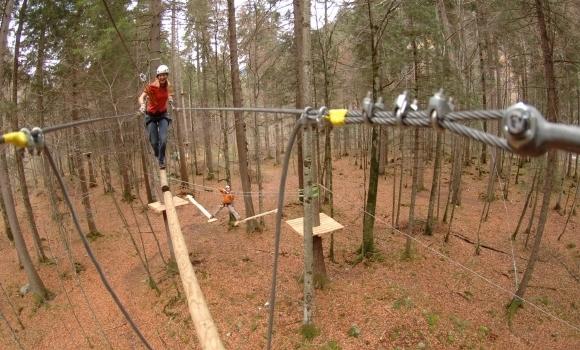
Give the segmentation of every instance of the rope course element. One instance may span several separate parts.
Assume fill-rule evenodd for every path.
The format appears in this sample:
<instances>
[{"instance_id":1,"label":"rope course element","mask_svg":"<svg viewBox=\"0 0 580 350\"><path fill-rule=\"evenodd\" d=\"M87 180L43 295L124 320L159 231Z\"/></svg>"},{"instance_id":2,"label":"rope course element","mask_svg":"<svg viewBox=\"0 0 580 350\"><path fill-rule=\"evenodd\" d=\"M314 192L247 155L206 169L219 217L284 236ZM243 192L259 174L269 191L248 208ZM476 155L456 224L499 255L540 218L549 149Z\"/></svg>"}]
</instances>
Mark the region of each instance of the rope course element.
<instances>
[{"instance_id":1,"label":"rope course element","mask_svg":"<svg viewBox=\"0 0 580 350\"><path fill-rule=\"evenodd\" d=\"M276 217L275 247L270 298L270 313L268 323L268 349L271 349L276 292L276 280L285 189L291 151L299 131L305 125L321 127L332 126L343 126L349 124L361 124L393 126L431 127L438 131L446 130L512 153L530 156L540 156L549 149L558 149L580 153L580 127L548 122L536 108L520 102L504 110L476 111L465 111L453 112L454 106L441 90L430 98L426 111L418 111L417 102L409 100L409 94L405 92L397 97L393 111L386 111L381 98L375 104L369 94L363 101L363 110L330 109L323 107L318 110L308 107L303 110L282 108L234 108L228 107L206 108L173 108L177 110L214 110L299 115L299 119L292 130L284 157L278 197L278 209ZM0 144L12 144L17 147L39 152L43 149L58 179L82 241L104 284L140 339L147 348L151 348L120 302L107 281L82 232L62 179L56 170L56 166L44 144L45 134L73 127L90 124L106 120L136 117L141 114L129 113L127 114L82 120L44 128L23 129L0 136ZM501 120L503 124L503 138L458 123L476 120ZM572 328L580 331L578 327L562 320ZM528 302L532 306L549 315L546 311ZM495 286L514 296L511 292L500 286ZM495 284L484 276L478 275L491 284ZM444 255L434 251L443 258L450 259ZM408 236L422 245L416 238ZM383 222L380 218L374 219Z\"/></svg>"}]
</instances>

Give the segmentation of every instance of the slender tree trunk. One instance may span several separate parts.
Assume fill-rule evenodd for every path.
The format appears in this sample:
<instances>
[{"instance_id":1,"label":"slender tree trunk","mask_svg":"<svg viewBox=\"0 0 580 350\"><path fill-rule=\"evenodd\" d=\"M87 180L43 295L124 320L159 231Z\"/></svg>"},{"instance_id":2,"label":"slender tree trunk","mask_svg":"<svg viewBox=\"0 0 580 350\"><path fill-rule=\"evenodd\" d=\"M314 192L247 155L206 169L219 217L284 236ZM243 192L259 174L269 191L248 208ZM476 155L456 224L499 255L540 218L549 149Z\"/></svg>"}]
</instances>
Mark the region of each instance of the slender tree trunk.
<instances>
[{"instance_id":1,"label":"slender tree trunk","mask_svg":"<svg viewBox=\"0 0 580 350\"><path fill-rule=\"evenodd\" d=\"M529 203L533 193L536 186L537 178L539 172L537 169L534 173L534 174L531 186L527 194L522 211L515 230L511 237L512 240L515 240L522 222L525 216L525 214L529 205Z\"/></svg>"},{"instance_id":2,"label":"slender tree trunk","mask_svg":"<svg viewBox=\"0 0 580 350\"><path fill-rule=\"evenodd\" d=\"M206 180L212 180L214 177L213 155L211 143L211 121L209 111L203 111L203 116L202 123L205 159L207 173ZM208 107L209 95L208 86L209 64L209 56L207 47L209 44L208 39L207 28L201 28L201 58L203 70L202 71L202 107Z\"/></svg>"},{"instance_id":3,"label":"slender tree trunk","mask_svg":"<svg viewBox=\"0 0 580 350\"><path fill-rule=\"evenodd\" d=\"M438 188L441 166L441 148L442 140L441 133L438 132L436 136L436 143L435 154L434 167L429 202L428 211L425 229L425 235L432 235L433 229L433 214L436 202L436 196Z\"/></svg>"},{"instance_id":4,"label":"slender tree trunk","mask_svg":"<svg viewBox=\"0 0 580 350\"><path fill-rule=\"evenodd\" d=\"M576 189L575 193L569 212L563 229L562 230L561 234L557 237L558 242L562 237L566 231L566 229L571 217L575 212L575 209L577 201L580 191L580 181L576 180Z\"/></svg>"},{"instance_id":5,"label":"slender tree trunk","mask_svg":"<svg viewBox=\"0 0 580 350\"><path fill-rule=\"evenodd\" d=\"M419 158L420 158L418 149L420 141L419 138L419 130L417 127L414 131L414 149L413 166L413 170L411 192L411 201L409 210L408 235L406 239L405 249L404 256L409 259L412 255L412 242L411 237L414 233L415 217L415 208L418 186Z\"/></svg>"},{"instance_id":6,"label":"slender tree trunk","mask_svg":"<svg viewBox=\"0 0 580 350\"><path fill-rule=\"evenodd\" d=\"M25 241L22 235L15 210L14 201L10 188L11 188L7 168L6 156L4 152L1 152L0 157L0 189L3 201L5 204L6 212L11 230L13 234L15 246L21 263L25 271L32 291L42 300L47 299L48 293L40 277L35 269L27 249Z\"/></svg>"},{"instance_id":7,"label":"slender tree trunk","mask_svg":"<svg viewBox=\"0 0 580 350\"><path fill-rule=\"evenodd\" d=\"M536 235L527 266L518 289L510 305L510 309L517 309L521 304L521 300L524 296L532 276L540 247L545 227L548 217L550 201L553 184L554 174L553 170L557 164L557 155L555 151L549 151L543 190L544 195ZM548 111L547 120L551 122L557 122L559 113L558 111L559 105L553 59L553 43L548 34L545 15L548 4L545 0L535 0L535 7L537 19L537 24L543 56L544 76L546 84L548 100Z\"/></svg>"},{"instance_id":8,"label":"slender tree trunk","mask_svg":"<svg viewBox=\"0 0 580 350\"><path fill-rule=\"evenodd\" d=\"M244 200L246 217L250 217L255 215L251 194L251 185L248 167L248 153L246 137L246 125L241 112L234 112L237 145L239 162L239 169L242 186L244 193ZM243 104L238 59L236 24L234 0L228 0L228 35L230 51L231 78L232 84L233 103L234 107L242 107ZM248 232L259 230L259 226L256 220L249 220L246 226Z\"/></svg>"},{"instance_id":9,"label":"slender tree trunk","mask_svg":"<svg viewBox=\"0 0 580 350\"><path fill-rule=\"evenodd\" d=\"M27 217L31 230L34 245L38 261L41 262L48 260L43 249L41 240L30 200L29 192L23 162L24 150L16 150L16 164L23 203L26 211ZM15 45L12 78L12 101L14 109L11 119L11 125L13 130L18 130L19 125L18 118L18 83L19 61L21 37L26 16L28 0L23 0L19 13L19 22L15 36Z\"/></svg>"},{"instance_id":10,"label":"slender tree trunk","mask_svg":"<svg viewBox=\"0 0 580 350\"><path fill-rule=\"evenodd\" d=\"M179 163L181 187L189 187L189 174L187 168L186 152L184 142L184 131L186 124L184 118L185 114L173 109L175 124L175 130L177 138L177 146L179 157ZM172 3L171 32L171 57L174 75L173 82L175 95L174 101L178 101L178 96L184 95L181 78L180 62L176 57L176 53L179 49L178 44L178 39L176 23L176 4L174 0Z\"/></svg>"}]
</instances>

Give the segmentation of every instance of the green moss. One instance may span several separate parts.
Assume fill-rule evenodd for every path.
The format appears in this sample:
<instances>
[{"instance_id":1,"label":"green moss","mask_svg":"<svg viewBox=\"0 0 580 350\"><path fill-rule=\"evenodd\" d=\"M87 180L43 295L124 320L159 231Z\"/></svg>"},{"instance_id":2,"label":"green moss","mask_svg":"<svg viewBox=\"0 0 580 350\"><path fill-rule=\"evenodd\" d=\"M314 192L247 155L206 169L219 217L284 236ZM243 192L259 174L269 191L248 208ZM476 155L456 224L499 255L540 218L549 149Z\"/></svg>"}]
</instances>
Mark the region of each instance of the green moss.
<instances>
[{"instance_id":1,"label":"green moss","mask_svg":"<svg viewBox=\"0 0 580 350\"><path fill-rule=\"evenodd\" d=\"M339 345L337 341L331 340L321 347L320 350L340 350L342 349L340 345Z\"/></svg>"},{"instance_id":2,"label":"green moss","mask_svg":"<svg viewBox=\"0 0 580 350\"><path fill-rule=\"evenodd\" d=\"M394 301L396 302L393 303L393 308L397 310L399 310L403 308L407 309L411 309L414 305L411 299L407 296L404 296Z\"/></svg>"},{"instance_id":3,"label":"green moss","mask_svg":"<svg viewBox=\"0 0 580 350\"><path fill-rule=\"evenodd\" d=\"M88 239L92 242L97 240L98 238L103 237L104 237L104 235L98 231L94 231L87 234L86 237Z\"/></svg>"},{"instance_id":4,"label":"green moss","mask_svg":"<svg viewBox=\"0 0 580 350\"><path fill-rule=\"evenodd\" d=\"M361 334L361 331L359 327L355 324L351 326L347 333L350 337L358 338Z\"/></svg>"},{"instance_id":5,"label":"green moss","mask_svg":"<svg viewBox=\"0 0 580 350\"><path fill-rule=\"evenodd\" d=\"M424 315L428 325L430 326L428 327L432 330L436 328L440 317L437 313L428 312L424 312Z\"/></svg>"},{"instance_id":6,"label":"green moss","mask_svg":"<svg viewBox=\"0 0 580 350\"><path fill-rule=\"evenodd\" d=\"M305 324L307 325L302 325L300 329L300 333L303 337L306 340L310 341L319 335L320 333L319 329L313 324Z\"/></svg>"}]
</instances>

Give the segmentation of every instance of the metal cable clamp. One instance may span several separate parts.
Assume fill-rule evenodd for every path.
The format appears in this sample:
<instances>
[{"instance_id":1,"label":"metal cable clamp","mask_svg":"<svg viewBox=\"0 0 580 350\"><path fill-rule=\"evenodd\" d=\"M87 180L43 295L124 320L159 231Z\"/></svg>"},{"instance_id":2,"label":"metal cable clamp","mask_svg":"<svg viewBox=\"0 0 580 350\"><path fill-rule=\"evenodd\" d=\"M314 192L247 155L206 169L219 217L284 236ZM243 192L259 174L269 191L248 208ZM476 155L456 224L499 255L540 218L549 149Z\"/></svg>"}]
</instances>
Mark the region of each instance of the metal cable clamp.
<instances>
[{"instance_id":1,"label":"metal cable clamp","mask_svg":"<svg viewBox=\"0 0 580 350\"><path fill-rule=\"evenodd\" d=\"M413 100L413 102L410 102L409 92L406 90L395 99L394 115L398 123L398 125L403 126L404 124L404 120L407 115L409 111L418 111L418 105L417 100Z\"/></svg>"},{"instance_id":2,"label":"metal cable clamp","mask_svg":"<svg viewBox=\"0 0 580 350\"><path fill-rule=\"evenodd\" d=\"M454 106L451 98L448 99L444 94L443 89L441 89L433 95L429 100L428 108L428 112L431 119L431 123L433 128L437 131L443 131L444 129L440 123L446 115L454 110Z\"/></svg>"}]
</instances>

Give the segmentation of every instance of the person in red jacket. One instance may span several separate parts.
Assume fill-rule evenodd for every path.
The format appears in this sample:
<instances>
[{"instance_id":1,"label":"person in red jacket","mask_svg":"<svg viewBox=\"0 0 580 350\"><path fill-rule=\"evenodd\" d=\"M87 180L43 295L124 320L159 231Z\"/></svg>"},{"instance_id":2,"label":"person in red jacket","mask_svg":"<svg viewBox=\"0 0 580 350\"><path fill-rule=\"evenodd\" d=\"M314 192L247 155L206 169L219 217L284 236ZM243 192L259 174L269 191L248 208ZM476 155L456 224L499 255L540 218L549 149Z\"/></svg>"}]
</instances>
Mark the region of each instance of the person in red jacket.
<instances>
[{"instance_id":1,"label":"person in red jacket","mask_svg":"<svg viewBox=\"0 0 580 350\"><path fill-rule=\"evenodd\" d=\"M211 216L210 220L217 216L220 211L224 208L227 208L230 214L234 217L236 221L239 221L241 218L239 214L234 207L233 203L234 201L234 196L231 192L231 187L227 184L223 189L219 189L222 194L222 204L215 213Z\"/></svg>"},{"instance_id":2,"label":"person in red jacket","mask_svg":"<svg viewBox=\"0 0 580 350\"><path fill-rule=\"evenodd\" d=\"M165 65L160 65L157 69L155 81L149 84L145 87L143 92L139 97L140 111L145 114L145 126L148 131L150 143L154 151L155 156L158 160L161 169L165 169L165 153L168 135L168 130L171 120L168 114L168 103L174 106L172 88L168 80L169 68Z\"/></svg>"}]
</instances>

